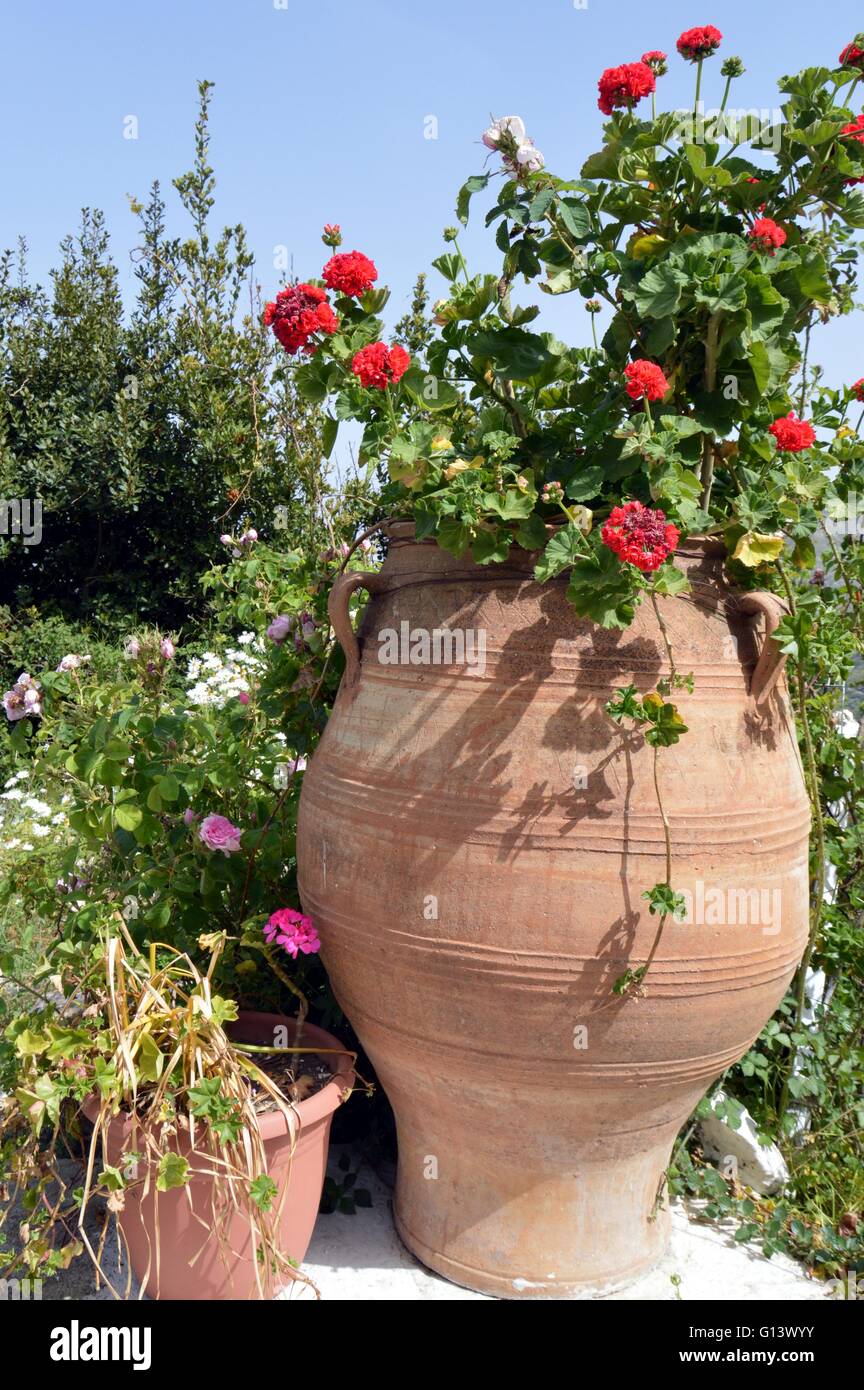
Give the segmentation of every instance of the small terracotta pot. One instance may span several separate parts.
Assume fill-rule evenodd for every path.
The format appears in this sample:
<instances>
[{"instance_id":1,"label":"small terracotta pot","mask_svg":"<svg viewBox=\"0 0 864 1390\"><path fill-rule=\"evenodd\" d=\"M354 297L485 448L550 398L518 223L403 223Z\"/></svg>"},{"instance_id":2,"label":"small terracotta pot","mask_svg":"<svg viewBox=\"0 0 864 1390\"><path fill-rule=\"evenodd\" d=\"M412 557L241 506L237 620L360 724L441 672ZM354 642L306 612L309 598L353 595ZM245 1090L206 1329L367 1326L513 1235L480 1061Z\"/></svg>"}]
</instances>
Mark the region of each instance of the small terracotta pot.
<instances>
[{"instance_id":1,"label":"small terracotta pot","mask_svg":"<svg viewBox=\"0 0 864 1390\"><path fill-rule=\"evenodd\" d=\"M214 1235L208 1243L204 1228L189 1207L206 1222L210 1218L210 1184L205 1177L194 1177L187 1186L158 1194L159 1266L157 1277L156 1262L157 1196L153 1182L146 1197L133 1188L119 1217L133 1272L149 1296L160 1300L238 1300L258 1297L249 1231L242 1214L235 1215L229 1230L230 1252L227 1257ZM287 1180L288 1192L282 1215L281 1250L299 1265L305 1257L317 1215L325 1173L332 1115L350 1093L355 1078L351 1057L346 1051L327 1058L335 1071L334 1080L295 1107L300 1127L293 1153L286 1120L279 1111L264 1113L259 1120L266 1151L268 1172L279 1188L279 1202ZM293 1031L293 1021L278 1014L243 1012L229 1032L239 1042L271 1044L276 1026L288 1026ZM130 1137L131 1119L118 1116L108 1125L107 1138L109 1163L117 1164ZM331 1049L341 1048L339 1040L323 1030L307 1023L302 1044ZM83 1108L91 1121L99 1111L96 1101L90 1101Z\"/></svg>"}]
</instances>

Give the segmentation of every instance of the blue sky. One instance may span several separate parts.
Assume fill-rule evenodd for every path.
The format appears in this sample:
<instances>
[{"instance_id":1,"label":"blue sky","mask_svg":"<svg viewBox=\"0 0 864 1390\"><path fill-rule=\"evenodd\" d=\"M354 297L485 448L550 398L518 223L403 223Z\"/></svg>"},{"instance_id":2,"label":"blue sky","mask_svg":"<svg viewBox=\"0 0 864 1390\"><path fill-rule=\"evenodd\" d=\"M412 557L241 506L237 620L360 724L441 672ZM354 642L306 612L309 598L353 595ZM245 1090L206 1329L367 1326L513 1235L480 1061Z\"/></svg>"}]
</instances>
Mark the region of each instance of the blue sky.
<instances>
[{"instance_id":1,"label":"blue sky","mask_svg":"<svg viewBox=\"0 0 864 1390\"><path fill-rule=\"evenodd\" d=\"M678 107L692 100L693 70L673 52L678 32L695 24L715 23L725 35L721 53L742 55L748 72L735 86L731 106L775 108L778 75L818 61L831 62L864 21L859 5L843 0L814 9L717 0L664 3L626 0L344 0L42 0L38 5L6 7L4 35L7 59L0 94L3 128L0 245L26 234L34 276L46 278L62 236L75 227L82 204L103 208L126 286L136 227L125 195L143 196L155 176L167 192L171 230L184 227L170 179L190 165L198 77L214 80L211 157L219 180L216 212L220 223L244 222L258 262L258 277L269 295L284 281L273 265L274 247L287 246L299 276L318 274L326 253L318 238L324 221L341 222L347 245L371 254L394 294L387 311L391 322L403 311L415 274L442 250L440 230L452 221L455 192L468 174L483 171L486 152L478 141L490 114L521 114L553 173L571 177L602 140L595 85L602 69L658 47L670 53L670 74L660 82L660 106ZM856 315L817 332L814 353L835 383L862 375L861 325ZM573 343L590 342L589 321L576 295L545 303L541 324ZM498 253L476 217L464 241L473 269L496 269ZM719 60L707 65L703 93L709 106L720 100ZM137 117L138 139L124 139L124 118ZM437 122L437 139L426 139L431 117Z\"/></svg>"}]
</instances>

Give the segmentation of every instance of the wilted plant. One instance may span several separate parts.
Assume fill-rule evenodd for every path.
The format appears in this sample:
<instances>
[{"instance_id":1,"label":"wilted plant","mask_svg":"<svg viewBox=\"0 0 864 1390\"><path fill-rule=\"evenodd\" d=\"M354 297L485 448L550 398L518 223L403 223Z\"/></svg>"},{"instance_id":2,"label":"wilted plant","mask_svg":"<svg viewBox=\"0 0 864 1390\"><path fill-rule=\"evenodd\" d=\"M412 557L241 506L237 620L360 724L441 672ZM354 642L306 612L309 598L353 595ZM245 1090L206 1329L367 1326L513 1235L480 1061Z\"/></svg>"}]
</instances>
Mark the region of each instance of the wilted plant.
<instances>
[{"instance_id":1,"label":"wilted plant","mask_svg":"<svg viewBox=\"0 0 864 1390\"><path fill-rule=\"evenodd\" d=\"M59 971L50 977L62 1001L13 1020L5 1031L20 1060L17 1088L0 1109L3 1165L9 1185L4 1222L19 1195L28 1215L21 1227L21 1249L10 1265L37 1276L58 1269L84 1248L116 1296L121 1296L105 1272L106 1241L114 1224L122 1250L127 1245L117 1218L127 1204L155 1192L155 1234L142 1287L153 1269L158 1284L162 1239L159 1232L159 1194L181 1187L187 1190L190 1211L201 1228L201 1252L215 1240L227 1270L232 1266L231 1226L239 1215L248 1226L258 1297L269 1298L281 1284L305 1279L280 1244L280 1220L291 1182L278 1186L269 1174L252 1083L267 1095L284 1118L293 1150L299 1126L296 1108L254 1060L255 1054L302 1052L303 1048L257 1048L232 1041L225 1027L237 1018L237 1005L213 991L213 976L226 939L223 931L201 939L199 946L210 954L206 972L181 950L155 943L143 954L117 913L100 941L85 951L74 948L59 952ZM83 1185L71 1189L64 1171L70 1135L78 1133L82 1114L93 1126L85 1145ZM92 1239L86 1222L95 1197L106 1199L106 1213L97 1239ZM127 1265L125 1297L132 1277ZM129 1125L111 1128L128 1116Z\"/></svg>"}]
</instances>

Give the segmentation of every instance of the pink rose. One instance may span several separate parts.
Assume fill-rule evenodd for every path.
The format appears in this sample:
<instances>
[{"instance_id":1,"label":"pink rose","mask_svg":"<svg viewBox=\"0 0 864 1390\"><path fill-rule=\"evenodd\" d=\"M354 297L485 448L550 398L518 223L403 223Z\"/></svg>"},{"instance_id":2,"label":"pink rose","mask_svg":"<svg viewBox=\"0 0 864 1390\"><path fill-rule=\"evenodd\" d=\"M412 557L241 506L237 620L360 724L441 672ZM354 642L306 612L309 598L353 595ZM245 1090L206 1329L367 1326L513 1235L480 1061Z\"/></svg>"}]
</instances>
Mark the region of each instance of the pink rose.
<instances>
[{"instance_id":1,"label":"pink rose","mask_svg":"<svg viewBox=\"0 0 864 1390\"><path fill-rule=\"evenodd\" d=\"M192 825L197 819L197 815L191 807L189 807L184 811L183 818L184 822L187 827Z\"/></svg>"},{"instance_id":2,"label":"pink rose","mask_svg":"<svg viewBox=\"0 0 864 1390\"><path fill-rule=\"evenodd\" d=\"M162 657L166 660L172 660L175 654L175 646L170 638L166 637L160 641L160 650Z\"/></svg>"},{"instance_id":3,"label":"pink rose","mask_svg":"<svg viewBox=\"0 0 864 1390\"><path fill-rule=\"evenodd\" d=\"M199 833L201 841L209 850L222 852L226 857L233 853L241 850L240 836L242 832L226 818L217 814L210 814L201 823Z\"/></svg>"},{"instance_id":4,"label":"pink rose","mask_svg":"<svg viewBox=\"0 0 864 1390\"><path fill-rule=\"evenodd\" d=\"M248 705L250 698L249 694L245 691L241 691L238 695L239 702L243 705Z\"/></svg>"}]
</instances>

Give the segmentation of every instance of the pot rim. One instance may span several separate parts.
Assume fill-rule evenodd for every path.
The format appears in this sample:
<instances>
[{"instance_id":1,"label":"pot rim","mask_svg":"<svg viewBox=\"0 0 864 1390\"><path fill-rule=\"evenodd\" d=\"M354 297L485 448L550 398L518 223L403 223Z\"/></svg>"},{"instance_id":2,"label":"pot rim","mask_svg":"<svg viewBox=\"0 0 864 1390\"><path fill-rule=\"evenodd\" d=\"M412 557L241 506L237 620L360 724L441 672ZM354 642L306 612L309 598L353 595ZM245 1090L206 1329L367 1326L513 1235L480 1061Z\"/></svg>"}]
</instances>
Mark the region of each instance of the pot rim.
<instances>
[{"instance_id":1,"label":"pot rim","mask_svg":"<svg viewBox=\"0 0 864 1390\"><path fill-rule=\"evenodd\" d=\"M697 533L688 536L676 547L674 554L686 557L723 556L727 555L727 547L722 537ZM417 541L415 534L415 522L410 518L395 516L381 522L381 530L394 545L409 544L429 546L438 544L432 536ZM545 523L550 535L564 525L563 521L549 521Z\"/></svg>"},{"instance_id":2,"label":"pot rim","mask_svg":"<svg viewBox=\"0 0 864 1390\"><path fill-rule=\"evenodd\" d=\"M341 1054L336 1058L333 1078L315 1094L291 1106L298 1119L298 1135L331 1116L350 1095L355 1078L352 1054L342 1048L340 1041L324 1029L306 1022L301 1040L318 1046L339 1049ZM255 1011L240 1011L234 1027L246 1025L266 1039L277 1025L294 1028L296 1021L286 1015ZM259 1127L262 1140L267 1142L288 1135L288 1123L280 1110L260 1113ZM107 1128L114 1131L118 1138L125 1137L132 1127L132 1116L127 1111L110 1116ZM83 1112L92 1123L99 1110L99 1098L92 1093L82 1104Z\"/></svg>"}]
</instances>

